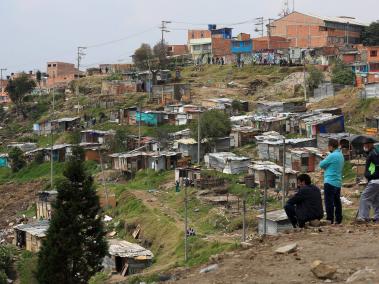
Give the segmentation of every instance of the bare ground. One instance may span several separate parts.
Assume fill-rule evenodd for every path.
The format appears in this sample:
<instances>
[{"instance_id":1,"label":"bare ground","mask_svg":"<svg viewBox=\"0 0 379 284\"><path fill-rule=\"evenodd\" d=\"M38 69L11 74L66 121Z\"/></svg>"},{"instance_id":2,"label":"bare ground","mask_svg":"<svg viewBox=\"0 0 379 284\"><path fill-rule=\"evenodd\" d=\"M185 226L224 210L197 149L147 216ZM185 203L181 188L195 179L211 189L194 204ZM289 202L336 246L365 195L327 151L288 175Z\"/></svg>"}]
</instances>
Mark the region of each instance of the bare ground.
<instances>
[{"instance_id":1,"label":"bare ground","mask_svg":"<svg viewBox=\"0 0 379 284\"><path fill-rule=\"evenodd\" d=\"M219 263L219 268L215 271L203 274L198 273L200 268L196 268L185 271L176 271L178 280L169 283L219 283L292 283L324 283L325 281L315 277L310 269L313 261L320 260L337 268L337 272L330 283L345 283L347 278L356 271L368 267L376 270L376 277L371 281L358 281L353 283L379 283L379 267L378 256L379 244L378 239L379 225L360 226L346 225L339 227L326 227L307 229L301 232L295 232L275 237L268 237L264 239L257 239L252 242L253 247L247 250L242 250L223 254L213 258L217 260L201 267L214 263ZM297 252L291 254L279 255L274 252L275 248L295 242L299 245Z\"/></svg>"}]
</instances>

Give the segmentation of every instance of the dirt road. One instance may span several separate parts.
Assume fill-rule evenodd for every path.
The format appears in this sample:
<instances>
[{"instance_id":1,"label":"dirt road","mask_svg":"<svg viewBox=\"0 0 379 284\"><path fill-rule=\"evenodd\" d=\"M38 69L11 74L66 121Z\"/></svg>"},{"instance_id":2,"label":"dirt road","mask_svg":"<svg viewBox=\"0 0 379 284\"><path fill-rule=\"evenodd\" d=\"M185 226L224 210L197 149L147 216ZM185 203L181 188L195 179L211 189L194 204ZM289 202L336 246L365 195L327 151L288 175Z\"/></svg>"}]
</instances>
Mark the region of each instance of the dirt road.
<instances>
[{"instance_id":1,"label":"dirt road","mask_svg":"<svg viewBox=\"0 0 379 284\"><path fill-rule=\"evenodd\" d=\"M376 277L371 281L360 281L352 283L379 283L379 244L378 240L379 225L359 226L348 225L340 227L321 227L321 232L316 228L308 229L303 232L296 232L276 237L269 237L263 240L254 240L252 248L223 254L217 257L215 261L209 263L201 268L217 262L219 266L215 271L203 274L199 273L200 268L192 269L186 272L177 272L178 280L170 283L200 283L204 284L239 283L284 283L298 284L307 283L325 283L325 280L318 279L311 271L311 264L316 260L320 260L337 268L337 272L330 283L346 283L347 278L358 270L368 267L376 270ZM295 253L280 255L273 252L276 248L291 243L298 243L298 248Z\"/></svg>"}]
</instances>

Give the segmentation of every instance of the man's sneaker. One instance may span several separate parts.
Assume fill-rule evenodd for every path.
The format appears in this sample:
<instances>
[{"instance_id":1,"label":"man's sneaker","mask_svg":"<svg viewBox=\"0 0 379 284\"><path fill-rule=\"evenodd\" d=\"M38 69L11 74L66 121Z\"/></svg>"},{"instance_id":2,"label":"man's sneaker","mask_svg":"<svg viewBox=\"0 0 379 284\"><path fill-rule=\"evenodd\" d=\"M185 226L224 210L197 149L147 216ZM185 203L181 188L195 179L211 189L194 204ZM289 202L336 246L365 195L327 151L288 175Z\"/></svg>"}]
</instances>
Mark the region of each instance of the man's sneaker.
<instances>
[{"instance_id":1,"label":"man's sneaker","mask_svg":"<svg viewBox=\"0 0 379 284\"><path fill-rule=\"evenodd\" d=\"M356 224L368 224L369 222L369 220L361 219L362 218L358 218L353 222Z\"/></svg>"}]
</instances>

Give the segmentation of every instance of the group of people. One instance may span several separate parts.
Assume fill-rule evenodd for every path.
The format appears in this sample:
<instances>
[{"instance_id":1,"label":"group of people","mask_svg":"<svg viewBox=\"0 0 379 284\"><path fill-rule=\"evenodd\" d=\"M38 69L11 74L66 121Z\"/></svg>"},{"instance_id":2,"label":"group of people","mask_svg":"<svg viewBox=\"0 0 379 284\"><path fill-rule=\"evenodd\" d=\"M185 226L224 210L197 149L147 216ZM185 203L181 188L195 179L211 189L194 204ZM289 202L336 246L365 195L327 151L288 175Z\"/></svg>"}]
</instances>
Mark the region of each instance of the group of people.
<instances>
[{"instance_id":1,"label":"group of people","mask_svg":"<svg viewBox=\"0 0 379 284\"><path fill-rule=\"evenodd\" d=\"M324 172L324 200L326 215L326 219L332 224L341 224L343 218L342 211L341 192L344 164L344 157L339 147L338 140L330 139L328 145L329 153L325 159L321 161L320 167ZM306 174L302 174L297 177L298 185L298 190L296 194L288 200L284 208L289 220L294 228L303 228L306 222L323 219L324 215L321 193L320 189L312 184L310 176ZM363 143L363 147L364 151L367 155L365 170L365 176L368 182L366 187L361 196L357 218L357 223L370 222L370 213L371 207L374 211L373 222L379 222L379 153L374 146L375 141L367 137Z\"/></svg>"}]
</instances>

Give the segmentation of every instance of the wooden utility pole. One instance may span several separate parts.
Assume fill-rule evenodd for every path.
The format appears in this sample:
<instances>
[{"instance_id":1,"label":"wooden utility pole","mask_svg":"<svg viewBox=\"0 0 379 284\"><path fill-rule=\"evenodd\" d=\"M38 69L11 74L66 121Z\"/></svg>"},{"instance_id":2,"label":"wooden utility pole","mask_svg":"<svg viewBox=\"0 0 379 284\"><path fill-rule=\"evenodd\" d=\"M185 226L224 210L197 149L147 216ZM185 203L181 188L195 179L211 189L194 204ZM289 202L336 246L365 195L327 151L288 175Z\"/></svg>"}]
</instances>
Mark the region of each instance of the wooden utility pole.
<instances>
[{"instance_id":1,"label":"wooden utility pole","mask_svg":"<svg viewBox=\"0 0 379 284\"><path fill-rule=\"evenodd\" d=\"M51 166L50 170L50 174L51 190L54 190L54 185L53 176L54 172L53 168L54 164L53 154L54 146L54 139L53 132L54 130L52 122L54 120L55 114L55 88L53 88L52 97L52 115L50 124L51 136L51 147L50 160Z\"/></svg>"},{"instance_id":2,"label":"wooden utility pole","mask_svg":"<svg viewBox=\"0 0 379 284\"><path fill-rule=\"evenodd\" d=\"M172 22L170 21L164 21L164 20L161 22L162 24L160 28L161 32L161 44L163 45L165 42L164 38L164 34L170 32L167 28L167 24L169 24Z\"/></svg>"},{"instance_id":3,"label":"wooden utility pole","mask_svg":"<svg viewBox=\"0 0 379 284\"><path fill-rule=\"evenodd\" d=\"M77 111L79 116L80 112L80 106L79 89L80 69L80 64L81 60L84 56L85 55L84 50L85 50L88 48L79 46L78 48L77 46L77 74L76 87L77 105L78 110Z\"/></svg>"}]
</instances>

